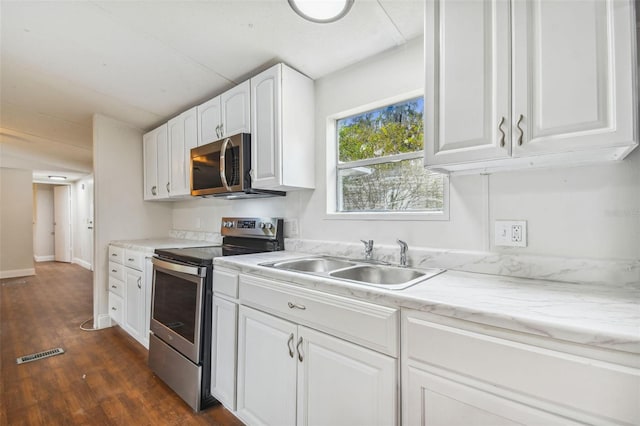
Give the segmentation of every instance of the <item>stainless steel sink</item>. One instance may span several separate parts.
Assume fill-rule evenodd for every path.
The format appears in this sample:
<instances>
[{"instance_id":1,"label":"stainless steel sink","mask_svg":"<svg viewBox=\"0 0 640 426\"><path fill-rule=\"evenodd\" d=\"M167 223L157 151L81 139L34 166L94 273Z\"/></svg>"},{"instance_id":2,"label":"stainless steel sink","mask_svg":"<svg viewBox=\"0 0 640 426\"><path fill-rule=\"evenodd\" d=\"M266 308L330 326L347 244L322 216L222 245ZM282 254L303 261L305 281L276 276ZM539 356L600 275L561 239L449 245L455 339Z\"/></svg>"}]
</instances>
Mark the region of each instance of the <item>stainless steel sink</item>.
<instances>
[{"instance_id":1,"label":"stainless steel sink","mask_svg":"<svg viewBox=\"0 0 640 426\"><path fill-rule=\"evenodd\" d=\"M392 266L367 262L340 259L324 256L316 256L306 258L260 264L268 267L341 280L364 285L396 290L404 289L428 279L445 271L441 269L418 269Z\"/></svg>"},{"instance_id":2,"label":"stainless steel sink","mask_svg":"<svg viewBox=\"0 0 640 426\"><path fill-rule=\"evenodd\" d=\"M393 285L406 283L425 276L426 274L415 270L403 268L393 268L381 266L366 265L364 266L358 266L329 273L330 276L340 278L372 284L383 285Z\"/></svg>"},{"instance_id":3,"label":"stainless steel sink","mask_svg":"<svg viewBox=\"0 0 640 426\"><path fill-rule=\"evenodd\" d=\"M280 269L303 272L328 272L356 265L355 263L343 260L330 258L309 258L307 259L302 259L275 263L269 266Z\"/></svg>"}]
</instances>

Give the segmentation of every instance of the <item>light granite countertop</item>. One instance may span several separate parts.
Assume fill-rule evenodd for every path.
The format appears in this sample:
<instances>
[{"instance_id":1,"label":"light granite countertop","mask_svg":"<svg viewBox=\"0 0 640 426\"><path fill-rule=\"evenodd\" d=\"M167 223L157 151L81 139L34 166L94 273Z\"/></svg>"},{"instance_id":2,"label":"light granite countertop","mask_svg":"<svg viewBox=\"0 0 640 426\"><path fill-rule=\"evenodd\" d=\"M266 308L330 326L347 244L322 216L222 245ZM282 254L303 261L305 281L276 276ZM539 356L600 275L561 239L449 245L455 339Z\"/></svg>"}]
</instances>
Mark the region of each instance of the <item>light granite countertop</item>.
<instances>
[{"instance_id":1,"label":"light granite countertop","mask_svg":"<svg viewBox=\"0 0 640 426\"><path fill-rule=\"evenodd\" d=\"M148 239L126 240L111 241L109 244L127 249L141 251L149 255L153 255L155 249L179 248L192 247L198 247L220 245L209 241L208 241L173 238L152 238Z\"/></svg>"},{"instance_id":2,"label":"light granite countertop","mask_svg":"<svg viewBox=\"0 0 640 426\"><path fill-rule=\"evenodd\" d=\"M283 251L267 253L216 258L215 265L334 294L361 299L389 306L404 307L516 331L587 345L640 354L640 283L629 283L604 285L569 283L455 271L447 271L428 280L404 290L390 290L295 272L260 266L261 263L299 258L312 255L299 252Z\"/></svg>"}]
</instances>

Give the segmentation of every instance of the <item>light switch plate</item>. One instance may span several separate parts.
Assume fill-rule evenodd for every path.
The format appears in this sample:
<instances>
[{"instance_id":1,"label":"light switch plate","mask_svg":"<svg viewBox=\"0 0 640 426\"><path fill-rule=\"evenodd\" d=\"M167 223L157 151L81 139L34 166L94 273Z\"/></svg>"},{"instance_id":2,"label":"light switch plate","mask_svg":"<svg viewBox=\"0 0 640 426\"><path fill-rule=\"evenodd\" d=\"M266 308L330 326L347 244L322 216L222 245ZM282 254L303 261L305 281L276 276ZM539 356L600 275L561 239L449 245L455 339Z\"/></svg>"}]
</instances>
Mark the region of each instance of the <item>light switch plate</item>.
<instances>
[{"instance_id":1,"label":"light switch plate","mask_svg":"<svg viewBox=\"0 0 640 426\"><path fill-rule=\"evenodd\" d=\"M527 247L527 221L495 220L494 236L495 246L522 247Z\"/></svg>"}]
</instances>

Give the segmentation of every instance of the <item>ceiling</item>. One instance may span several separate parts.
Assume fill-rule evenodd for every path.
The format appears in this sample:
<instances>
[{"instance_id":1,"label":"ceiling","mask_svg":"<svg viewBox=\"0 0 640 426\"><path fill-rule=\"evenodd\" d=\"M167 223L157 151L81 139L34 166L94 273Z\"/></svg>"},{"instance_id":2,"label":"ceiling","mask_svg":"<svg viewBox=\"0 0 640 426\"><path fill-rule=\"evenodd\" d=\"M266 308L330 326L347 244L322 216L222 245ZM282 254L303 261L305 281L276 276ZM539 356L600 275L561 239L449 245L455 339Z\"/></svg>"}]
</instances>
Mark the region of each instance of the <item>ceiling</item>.
<instances>
[{"instance_id":1,"label":"ceiling","mask_svg":"<svg viewBox=\"0 0 640 426\"><path fill-rule=\"evenodd\" d=\"M132 1L0 1L0 166L31 169L42 175L65 171L73 179L92 171L92 114L99 113L127 122L143 130L149 130L175 115L216 95L275 63L284 62L315 79L420 36L423 32L423 0L357 0L348 15L339 22L326 25L307 22L295 14L284 0Z\"/></svg>"}]
</instances>

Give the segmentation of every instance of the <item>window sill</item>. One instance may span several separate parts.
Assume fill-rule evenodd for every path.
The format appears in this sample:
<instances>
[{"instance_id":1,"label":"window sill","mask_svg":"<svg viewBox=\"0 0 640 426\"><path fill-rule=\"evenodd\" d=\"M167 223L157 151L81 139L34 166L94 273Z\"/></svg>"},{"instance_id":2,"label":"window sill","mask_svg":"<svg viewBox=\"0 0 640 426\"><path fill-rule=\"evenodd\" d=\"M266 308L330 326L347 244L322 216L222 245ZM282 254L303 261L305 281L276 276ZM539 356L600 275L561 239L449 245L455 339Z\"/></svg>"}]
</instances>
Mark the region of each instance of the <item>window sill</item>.
<instances>
[{"instance_id":1,"label":"window sill","mask_svg":"<svg viewBox=\"0 0 640 426\"><path fill-rule=\"evenodd\" d=\"M449 221L449 216L448 209L442 212L435 212L431 213L427 212L373 212L369 213L365 212L355 212L351 213L341 212L327 212L324 219L331 220L354 220L365 221L369 220L376 221Z\"/></svg>"}]
</instances>

